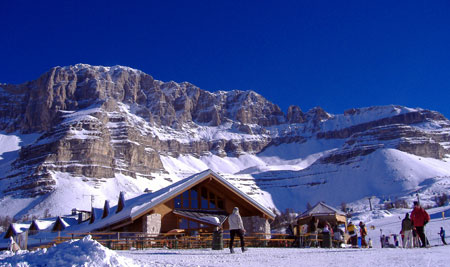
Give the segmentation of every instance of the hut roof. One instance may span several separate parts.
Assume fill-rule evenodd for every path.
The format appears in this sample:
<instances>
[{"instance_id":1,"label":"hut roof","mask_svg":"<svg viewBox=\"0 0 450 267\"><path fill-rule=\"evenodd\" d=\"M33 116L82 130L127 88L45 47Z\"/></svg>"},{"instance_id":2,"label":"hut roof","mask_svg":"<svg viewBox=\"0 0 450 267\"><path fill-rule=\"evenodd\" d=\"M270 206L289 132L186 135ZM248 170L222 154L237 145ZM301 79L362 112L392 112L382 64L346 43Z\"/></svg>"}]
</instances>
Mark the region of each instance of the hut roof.
<instances>
[{"instance_id":1,"label":"hut roof","mask_svg":"<svg viewBox=\"0 0 450 267\"><path fill-rule=\"evenodd\" d=\"M63 217L57 217L57 218L54 224L53 223L52 231L62 230L70 226L78 224L78 220L72 216L65 216Z\"/></svg>"},{"instance_id":2,"label":"hut roof","mask_svg":"<svg viewBox=\"0 0 450 267\"><path fill-rule=\"evenodd\" d=\"M9 238L10 236L14 236L23 232L27 231L31 223L32 222L26 222L24 223L11 223L8 228L5 234L4 233L4 238Z\"/></svg>"},{"instance_id":3,"label":"hut roof","mask_svg":"<svg viewBox=\"0 0 450 267\"><path fill-rule=\"evenodd\" d=\"M311 208L300 215L296 218L299 219L305 217L311 216L330 215L341 215L345 216L346 215L345 213L334 208L328 205L323 202L319 202Z\"/></svg>"},{"instance_id":4,"label":"hut roof","mask_svg":"<svg viewBox=\"0 0 450 267\"><path fill-rule=\"evenodd\" d=\"M323 202L319 202L311 208L300 215L296 218L298 220L299 224L306 223L313 217L321 218L321 217L327 220L335 219L338 222L346 222L346 215L345 213L334 208L328 205Z\"/></svg>"},{"instance_id":5,"label":"hut roof","mask_svg":"<svg viewBox=\"0 0 450 267\"><path fill-rule=\"evenodd\" d=\"M33 220L33 221L30 226L30 229L34 224L34 226L36 229L37 230L45 230L51 228L51 227L55 222L56 218L52 218L50 219L44 219L40 220L40 219Z\"/></svg>"},{"instance_id":6,"label":"hut roof","mask_svg":"<svg viewBox=\"0 0 450 267\"><path fill-rule=\"evenodd\" d=\"M22 233L22 232L26 231L29 227L31 223L12 223L11 226L16 234Z\"/></svg>"}]
</instances>

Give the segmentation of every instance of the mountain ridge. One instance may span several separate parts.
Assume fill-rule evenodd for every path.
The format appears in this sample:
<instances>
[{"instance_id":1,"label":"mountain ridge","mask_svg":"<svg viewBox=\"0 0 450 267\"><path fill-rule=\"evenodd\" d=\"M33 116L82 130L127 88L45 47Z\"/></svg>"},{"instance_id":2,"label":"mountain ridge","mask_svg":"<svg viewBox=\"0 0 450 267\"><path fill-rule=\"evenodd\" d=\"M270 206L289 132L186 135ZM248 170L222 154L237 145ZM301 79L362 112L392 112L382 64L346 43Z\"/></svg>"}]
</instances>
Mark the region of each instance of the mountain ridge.
<instances>
[{"instance_id":1,"label":"mountain ridge","mask_svg":"<svg viewBox=\"0 0 450 267\"><path fill-rule=\"evenodd\" d=\"M351 109L337 115L330 114L318 106L304 113L298 106L291 105L286 113L256 92L239 90L210 92L201 89L190 83L162 82L141 71L121 66L106 67L78 64L74 66L55 67L35 80L19 85L0 84L0 130L6 134L33 134L40 135L35 140L17 150L18 156L7 161L0 162L8 171L0 177L3 199L13 196L21 198L35 198L48 195L58 190L59 176L64 175L90 180L100 187L107 179L118 180L117 175L124 175L133 179L145 179L147 185L157 184L157 187L180 178L202 166L209 168L221 168L217 163L230 161L230 175L249 174L254 183L247 186L247 192L264 197L268 195L258 185L258 170L263 174L265 165L275 169L286 168L300 174L312 169L345 168L360 161L376 152L393 149L419 157L432 158L444 162L450 151L450 122L440 113L418 108L414 109L395 105ZM275 155L275 165L264 154L273 147L283 146L292 147L298 146L301 151L293 152L293 159L286 160ZM302 184L319 185L325 180L314 179ZM194 167L185 165L177 159L183 159ZM172 164L183 166L177 170ZM323 143L322 149L314 143Z\"/></svg>"}]
</instances>

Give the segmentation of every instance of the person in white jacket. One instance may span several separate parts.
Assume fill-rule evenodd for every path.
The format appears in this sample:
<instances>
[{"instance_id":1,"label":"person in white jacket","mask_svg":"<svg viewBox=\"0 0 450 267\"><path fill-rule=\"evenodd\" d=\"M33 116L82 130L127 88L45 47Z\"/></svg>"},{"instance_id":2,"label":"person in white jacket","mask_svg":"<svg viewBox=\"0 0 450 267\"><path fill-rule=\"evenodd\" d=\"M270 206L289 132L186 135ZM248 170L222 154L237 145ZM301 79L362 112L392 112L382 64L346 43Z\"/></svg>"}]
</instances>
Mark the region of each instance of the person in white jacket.
<instances>
[{"instance_id":1,"label":"person in white jacket","mask_svg":"<svg viewBox=\"0 0 450 267\"><path fill-rule=\"evenodd\" d=\"M228 220L230 232L230 244L229 242L230 253L234 253L233 246L234 239L235 235L238 235L240 239L242 252L244 252L247 250L245 247L244 235L246 231L244 228L241 216L240 216L238 207L235 207L231 215L229 215Z\"/></svg>"}]
</instances>

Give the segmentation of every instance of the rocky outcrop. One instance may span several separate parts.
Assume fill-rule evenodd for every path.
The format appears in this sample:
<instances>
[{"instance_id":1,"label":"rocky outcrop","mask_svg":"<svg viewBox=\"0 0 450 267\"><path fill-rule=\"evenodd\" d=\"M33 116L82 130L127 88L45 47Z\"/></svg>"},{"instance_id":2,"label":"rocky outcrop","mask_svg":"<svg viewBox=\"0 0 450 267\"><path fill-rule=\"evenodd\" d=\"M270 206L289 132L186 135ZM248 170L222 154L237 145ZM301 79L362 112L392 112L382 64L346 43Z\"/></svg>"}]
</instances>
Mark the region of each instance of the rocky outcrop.
<instances>
[{"instance_id":1,"label":"rocky outcrop","mask_svg":"<svg viewBox=\"0 0 450 267\"><path fill-rule=\"evenodd\" d=\"M398 124L405 125L409 125L416 124L429 121L429 120L438 121L448 121L441 113L425 110L420 110L385 118L355 125L342 129L333 131L321 132L317 133L317 138L338 139L348 138L352 135L359 132L363 132L370 129L381 126ZM346 111L345 116L357 113L355 110L351 111Z\"/></svg>"},{"instance_id":2,"label":"rocky outcrop","mask_svg":"<svg viewBox=\"0 0 450 267\"><path fill-rule=\"evenodd\" d=\"M161 82L138 70L120 66L106 67L79 64L74 66L56 67L35 80L19 85L0 84L0 129L7 132L40 133L41 137L34 143L21 149L19 157L13 164L11 172L0 178L9 182L4 191L12 194L20 189L28 196L34 196L50 192L56 184L51 175L58 171L93 178L112 178L118 173L152 179L152 173L164 171L160 155L176 156L187 154L198 157L210 153L220 156L239 156L246 153L256 154L271 146L295 142L302 143L311 138L345 140L344 145L320 159L322 163L345 164L383 147L394 148L420 156L440 158L449 153L450 133L441 130L450 128L447 118L436 112L418 109L408 109L394 106L346 110L343 115L331 115L318 106L304 113L298 106L290 106L285 115L277 105L270 102L256 92L240 90L211 92L205 91L189 83ZM437 130L427 130L415 126L432 122Z\"/></svg>"},{"instance_id":3,"label":"rocky outcrop","mask_svg":"<svg viewBox=\"0 0 450 267\"><path fill-rule=\"evenodd\" d=\"M291 105L293 106L291 106L288 107L287 113L286 118L287 116L287 122L292 123L301 123L305 121L305 117L304 114L300 108L300 107Z\"/></svg>"},{"instance_id":4,"label":"rocky outcrop","mask_svg":"<svg viewBox=\"0 0 450 267\"><path fill-rule=\"evenodd\" d=\"M450 153L449 149L444 147L440 142L448 142L443 140L448 138L448 134L444 134L440 131L425 131L406 124L406 122L403 124L390 124L367 129L367 130L351 134L342 148L323 158L321 162L330 163L350 163L357 157L369 154L380 148L394 148L418 156L442 159L445 155ZM398 122L398 118L412 118L409 116L397 116L394 120ZM345 129L339 133L347 133L348 129ZM425 119L417 122L423 122L427 119ZM378 122L373 124L378 126ZM412 117L417 117L415 114ZM448 126L447 124L442 126ZM367 126L368 124L363 125Z\"/></svg>"}]
</instances>

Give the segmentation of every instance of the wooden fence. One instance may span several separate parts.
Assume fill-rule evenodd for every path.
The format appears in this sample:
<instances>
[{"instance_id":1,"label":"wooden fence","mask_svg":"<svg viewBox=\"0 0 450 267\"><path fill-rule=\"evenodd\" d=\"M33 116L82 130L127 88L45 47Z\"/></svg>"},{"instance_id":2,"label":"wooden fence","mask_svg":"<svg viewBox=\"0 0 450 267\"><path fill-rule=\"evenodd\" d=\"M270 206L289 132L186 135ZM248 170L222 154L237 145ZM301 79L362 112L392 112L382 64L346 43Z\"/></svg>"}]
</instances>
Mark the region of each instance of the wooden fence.
<instances>
[{"instance_id":1,"label":"wooden fence","mask_svg":"<svg viewBox=\"0 0 450 267\"><path fill-rule=\"evenodd\" d=\"M137 249L154 248L184 249L207 248L211 248L213 240L213 233L201 233L194 236L188 236L182 233L148 234L137 232L93 232L89 233L70 233L64 236L59 236L52 242L44 245L40 245L39 248L47 247L71 240L77 240L89 235L95 240L104 246L116 250L128 250L133 248ZM319 247L322 241L322 235L307 234L295 237L284 234L251 233L245 236L245 242L247 247ZM223 234L223 246L228 247L230 239L228 231ZM240 247L240 242L239 237L235 236L234 247ZM339 245L335 242L334 246Z\"/></svg>"}]
</instances>

